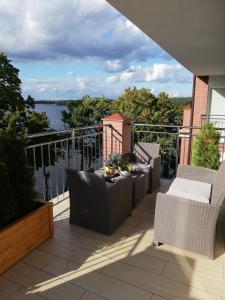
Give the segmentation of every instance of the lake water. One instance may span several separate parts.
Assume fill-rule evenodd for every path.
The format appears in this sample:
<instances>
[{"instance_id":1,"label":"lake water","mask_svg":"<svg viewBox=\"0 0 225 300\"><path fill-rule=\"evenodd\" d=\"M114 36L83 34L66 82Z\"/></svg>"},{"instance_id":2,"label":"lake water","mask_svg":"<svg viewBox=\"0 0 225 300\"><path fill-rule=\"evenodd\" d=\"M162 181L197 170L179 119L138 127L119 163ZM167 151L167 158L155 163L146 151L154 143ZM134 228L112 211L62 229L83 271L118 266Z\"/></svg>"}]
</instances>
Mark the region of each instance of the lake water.
<instances>
[{"instance_id":1,"label":"lake water","mask_svg":"<svg viewBox=\"0 0 225 300\"><path fill-rule=\"evenodd\" d=\"M75 143L75 149L73 150L69 148L67 143L57 143L57 152L51 153L49 154L53 157L55 157L55 153L57 154L61 153L61 156L54 160L53 164L49 165L48 158L44 161L46 162L45 170L42 166L35 170L34 174L35 180L35 189L39 195L40 199L46 199L53 198L63 193L67 188L67 181L66 168L72 168L77 170L81 170L82 152L82 147ZM62 116L61 112L64 110L68 111L67 106L56 105L52 104L36 104L35 110L38 112L45 112L50 120L50 128L56 130L61 130L65 129L62 120ZM92 154L96 151L96 147L87 138L82 140L83 142L83 148L86 149L85 155L83 155L83 169L85 170L91 168L97 169L102 167L102 143L97 145L97 149L99 149L99 154ZM40 151L40 147L37 146L36 150L36 154ZM46 153L46 147L44 152L47 157L49 152ZM91 148L89 153L87 150L90 146ZM90 152L93 159L90 160ZM99 142L98 137L96 142ZM32 151L31 155L34 153Z\"/></svg>"},{"instance_id":2,"label":"lake water","mask_svg":"<svg viewBox=\"0 0 225 300\"><path fill-rule=\"evenodd\" d=\"M62 114L61 112L65 110L65 111L69 111L68 110L67 106L51 104L36 104L35 106L35 110L40 113L41 112L45 112L47 115L50 121L50 128L56 130L61 130L65 129L64 124L61 119L62 119Z\"/></svg>"}]
</instances>

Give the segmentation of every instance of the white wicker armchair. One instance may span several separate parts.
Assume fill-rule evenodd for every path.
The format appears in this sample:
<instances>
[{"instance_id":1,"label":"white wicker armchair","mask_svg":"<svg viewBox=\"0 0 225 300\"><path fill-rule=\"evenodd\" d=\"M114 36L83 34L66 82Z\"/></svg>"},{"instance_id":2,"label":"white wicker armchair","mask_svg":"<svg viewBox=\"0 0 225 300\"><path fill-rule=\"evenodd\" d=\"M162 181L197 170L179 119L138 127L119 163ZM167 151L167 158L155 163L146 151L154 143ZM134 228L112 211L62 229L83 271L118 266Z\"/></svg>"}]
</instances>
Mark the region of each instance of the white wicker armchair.
<instances>
[{"instance_id":1,"label":"white wicker armchair","mask_svg":"<svg viewBox=\"0 0 225 300\"><path fill-rule=\"evenodd\" d=\"M155 244L164 243L184 249L202 254L210 258L214 258L214 252L216 229L217 222L219 213L225 197L225 160L221 165L218 171L211 170L206 168L189 166L179 165L177 173L177 177L212 184L210 203L203 203L184 198L163 193L158 193L157 197L156 206L154 226L154 238Z\"/></svg>"}]
</instances>

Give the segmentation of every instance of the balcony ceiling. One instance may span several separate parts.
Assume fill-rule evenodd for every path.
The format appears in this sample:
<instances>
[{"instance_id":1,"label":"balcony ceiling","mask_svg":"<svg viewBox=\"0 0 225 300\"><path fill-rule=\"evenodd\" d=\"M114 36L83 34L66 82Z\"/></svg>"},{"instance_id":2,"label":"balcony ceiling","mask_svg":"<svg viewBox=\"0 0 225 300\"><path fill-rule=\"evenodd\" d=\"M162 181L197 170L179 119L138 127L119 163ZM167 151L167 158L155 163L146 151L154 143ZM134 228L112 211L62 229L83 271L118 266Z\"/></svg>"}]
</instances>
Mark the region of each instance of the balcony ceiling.
<instances>
[{"instance_id":1,"label":"balcony ceiling","mask_svg":"<svg viewBox=\"0 0 225 300\"><path fill-rule=\"evenodd\" d=\"M178 61L193 73L197 75L225 75L225 0L146 0L106 0L113 6L130 20Z\"/></svg>"}]
</instances>

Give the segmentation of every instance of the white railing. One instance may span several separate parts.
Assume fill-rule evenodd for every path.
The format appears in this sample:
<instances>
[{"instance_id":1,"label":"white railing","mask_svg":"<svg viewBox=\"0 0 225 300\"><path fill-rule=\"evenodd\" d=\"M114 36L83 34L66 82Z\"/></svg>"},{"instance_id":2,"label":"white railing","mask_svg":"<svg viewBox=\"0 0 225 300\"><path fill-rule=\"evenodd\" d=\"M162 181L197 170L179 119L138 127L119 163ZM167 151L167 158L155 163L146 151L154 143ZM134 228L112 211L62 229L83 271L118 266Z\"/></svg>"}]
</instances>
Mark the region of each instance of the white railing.
<instances>
[{"instance_id":1,"label":"white railing","mask_svg":"<svg viewBox=\"0 0 225 300\"><path fill-rule=\"evenodd\" d=\"M97 169L103 166L103 155L102 150L104 129L102 125L99 125L54 132L48 132L31 135L29 137L29 145L25 150L28 161L34 170L35 186L39 198L46 200L50 200L59 196L67 191L67 182L66 169L69 168L80 170Z\"/></svg>"},{"instance_id":2,"label":"white railing","mask_svg":"<svg viewBox=\"0 0 225 300\"><path fill-rule=\"evenodd\" d=\"M175 176L178 164L190 164L192 160L192 148L195 137L201 127L191 126L160 125L150 124L133 124L132 144L134 145L137 142L147 142L152 143L152 142L160 144L161 164L161 178L171 178ZM225 159L225 135L221 135L220 146L219 146L221 161Z\"/></svg>"}]
</instances>

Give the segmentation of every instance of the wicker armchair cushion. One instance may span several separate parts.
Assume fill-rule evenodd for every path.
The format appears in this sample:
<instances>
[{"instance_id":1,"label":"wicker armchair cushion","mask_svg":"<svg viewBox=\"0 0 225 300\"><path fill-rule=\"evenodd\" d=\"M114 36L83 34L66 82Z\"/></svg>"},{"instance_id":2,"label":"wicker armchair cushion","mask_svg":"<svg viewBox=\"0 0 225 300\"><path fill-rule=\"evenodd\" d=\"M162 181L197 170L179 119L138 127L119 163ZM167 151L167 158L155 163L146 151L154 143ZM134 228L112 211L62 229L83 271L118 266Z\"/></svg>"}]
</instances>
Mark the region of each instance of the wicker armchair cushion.
<instances>
[{"instance_id":1,"label":"wicker armchair cushion","mask_svg":"<svg viewBox=\"0 0 225 300\"><path fill-rule=\"evenodd\" d=\"M169 195L175 196L188 199L191 200L204 203L210 203L211 190L212 186L212 185L208 183L195 181L187 179L177 177L174 181L170 187L168 192L166 193Z\"/></svg>"}]
</instances>

